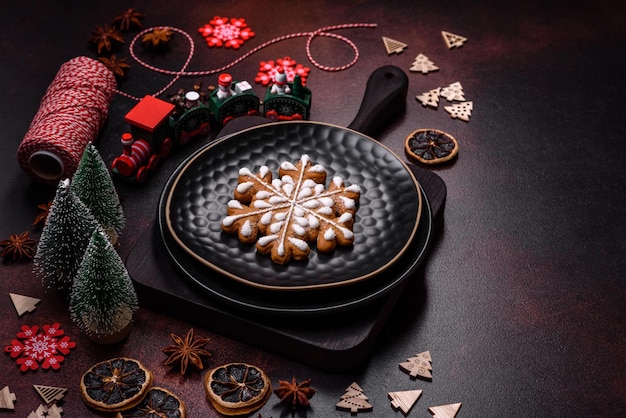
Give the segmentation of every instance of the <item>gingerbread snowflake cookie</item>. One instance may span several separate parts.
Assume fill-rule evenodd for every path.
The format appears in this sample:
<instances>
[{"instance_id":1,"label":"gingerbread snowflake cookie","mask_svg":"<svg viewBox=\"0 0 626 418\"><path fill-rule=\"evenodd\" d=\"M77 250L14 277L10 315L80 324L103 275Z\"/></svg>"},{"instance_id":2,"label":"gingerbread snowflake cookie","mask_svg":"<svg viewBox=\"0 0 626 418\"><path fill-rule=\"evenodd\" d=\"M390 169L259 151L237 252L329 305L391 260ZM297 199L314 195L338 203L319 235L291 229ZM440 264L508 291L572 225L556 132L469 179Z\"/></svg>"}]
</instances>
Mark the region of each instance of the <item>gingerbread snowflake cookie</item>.
<instances>
[{"instance_id":1,"label":"gingerbread snowflake cookie","mask_svg":"<svg viewBox=\"0 0 626 418\"><path fill-rule=\"evenodd\" d=\"M245 168L240 168L237 187L234 192L234 199L228 202L227 215L222 222L222 228L226 233L237 234L242 243L256 243L257 252L265 255L269 254L273 262L286 265L291 259L302 260L308 258L310 251L309 243L316 242L317 251L326 253L331 252L338 246L348 246L354 243L353 225L361 190L358 185L346 186L342 178L334 177L326 189L327 172L321 165L312 163L308 155L304 154L296 164L284 162L280 165L277 178L273 178L271 171L267 166L261 166L256 174Z\"/></svg>"}]
</instances>

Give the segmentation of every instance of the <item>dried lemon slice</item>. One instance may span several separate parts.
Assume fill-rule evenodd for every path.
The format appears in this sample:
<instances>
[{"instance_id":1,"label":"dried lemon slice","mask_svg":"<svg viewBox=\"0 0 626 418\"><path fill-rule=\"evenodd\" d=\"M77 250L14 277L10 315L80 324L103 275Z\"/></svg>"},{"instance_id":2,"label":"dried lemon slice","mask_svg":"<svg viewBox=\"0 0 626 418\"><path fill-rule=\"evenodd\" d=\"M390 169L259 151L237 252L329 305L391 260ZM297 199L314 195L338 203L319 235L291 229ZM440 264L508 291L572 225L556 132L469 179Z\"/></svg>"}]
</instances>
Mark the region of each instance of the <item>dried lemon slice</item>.
<instances>
[{"instance_id":1,"label":"dried lemon slice","mask_svg":"<svg viewBox=\"0 0 626 418\"><path fill-rule=\"evenodd\" d=\"M137 405L144 397L152 385L153 377L152 373L138 361L130 358L115 358L95 364L81 377L80 388L81 394L86 404L97 410L113 412L129 409Z\"/></svg>"},{"instance_id":2,"label":"dried lemon slice","mask_svg":"<svg viewBox=\"0 0 626 418\"><path fill-rule=\"evenodd\" d=\"M115 418L150 418L154 417L163 418L186 418L186 407L183 401L173 393L166 389L158 387L152 387L140 403L131 409L117 413Z\"/></svg>"},{"instance_id":3,"label":"dried lemon slice","mask_svg":"<svg viewBox=\"0 0 626 418\"><path fill-rule=\"evenodd\" d=\"M435 129L420 129L411 133L405 140L405 153L411 158L425 164L433 164L442 163L450 160L456 156L458 152L458 144L455 138L451 135L445 132Z\"/></svg>"},{"instance_id":4,"label":"dried lemon slice","mask_svg":"<svg viewBox=\"0 0 626 418\"><path fill-rule=\"evenodd\" d=\"M249 414L263 406L267 401L271 393L271 381L262 370L255 366L243 363L230 363L218 367L208 372L205 377L205 389L209 400L218 412L225 415L240 415Z\"/></svg>"}]
</instances>

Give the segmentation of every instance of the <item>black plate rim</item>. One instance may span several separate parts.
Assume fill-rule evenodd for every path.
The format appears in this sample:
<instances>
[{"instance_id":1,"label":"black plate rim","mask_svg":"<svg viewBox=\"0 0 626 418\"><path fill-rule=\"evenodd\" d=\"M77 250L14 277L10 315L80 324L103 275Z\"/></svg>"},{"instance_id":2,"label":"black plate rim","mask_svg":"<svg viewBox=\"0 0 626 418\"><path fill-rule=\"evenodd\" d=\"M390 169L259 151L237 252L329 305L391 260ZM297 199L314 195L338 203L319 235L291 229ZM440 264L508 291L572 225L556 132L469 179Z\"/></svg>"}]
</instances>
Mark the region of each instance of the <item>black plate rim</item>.
<instances>
[{"instance_id":1,"label":"black plate rim","mask_svg":"<svg viewBox=\"0 0 626 418\"><path fill-rule=\"evenodd\" d=\"M394 151L375 139L352 129L328 123L309 121L285 121L283 122L275 122L247 128L222 137L200 148L184 160L172 174L168 180L163 190L161 202L159 206L159 215L163 214L165 218L165 225L172 237L179 246L192 257L205 266L225 276L254 288L284 292L302 291L335 288L355 284L377 276L395 264L404 254L411 245L418 229L423 209L423 199L419 182L408 166ZM197 159L214 147L235 137L243 135L247 132L269 127L288 124L323 126L337 130L350 132L382 148L396 159L403 167L415 187L418 203L415 222L412 230L401 249L383 265L376 269L349 279L345 279L340 281L315 284L284 286L279 286L261 283L247 279L231 272L207 260L190 249L177 235L171 222L170 209L171 200L177 185L186 170Z\"/></svg>"}]
</instances>

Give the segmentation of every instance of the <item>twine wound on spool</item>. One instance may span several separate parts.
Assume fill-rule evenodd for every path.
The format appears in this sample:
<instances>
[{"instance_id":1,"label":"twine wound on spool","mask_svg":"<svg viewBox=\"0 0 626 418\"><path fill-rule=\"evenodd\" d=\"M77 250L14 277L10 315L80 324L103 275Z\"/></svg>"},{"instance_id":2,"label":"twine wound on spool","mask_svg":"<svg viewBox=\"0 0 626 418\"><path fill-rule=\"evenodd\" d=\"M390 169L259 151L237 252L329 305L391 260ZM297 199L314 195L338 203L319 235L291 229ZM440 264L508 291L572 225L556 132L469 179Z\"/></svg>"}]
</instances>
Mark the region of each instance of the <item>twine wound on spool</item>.
<instances>
[{"instance_id":1,"label":"twine wound on spool","mask_svg":"<svg viewBox=\"0 0 626 418\"><path fill-rule=\"evenodd\" d=\"M55 184L61 179L71 177L77 168L85 148L90 141L95 142L99 132L106 120L109 105L115 95L116 81L111 71L98 61L88 57L81 56L72 59L61 66L41 101L40 106L18 148L18 162L25 171L41 182Z\"/></svg>"}]
</instances>

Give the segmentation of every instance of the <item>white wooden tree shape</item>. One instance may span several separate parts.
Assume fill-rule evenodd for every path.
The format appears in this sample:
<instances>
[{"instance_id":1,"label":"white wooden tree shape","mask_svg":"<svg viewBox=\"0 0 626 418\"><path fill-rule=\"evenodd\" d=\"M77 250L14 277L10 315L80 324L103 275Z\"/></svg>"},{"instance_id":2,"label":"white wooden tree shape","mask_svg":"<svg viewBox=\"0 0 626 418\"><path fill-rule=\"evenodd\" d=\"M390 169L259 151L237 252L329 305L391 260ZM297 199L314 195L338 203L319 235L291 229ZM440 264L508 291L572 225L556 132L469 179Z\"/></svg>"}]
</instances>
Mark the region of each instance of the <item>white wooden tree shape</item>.
<instances>
[{"instance_id":1,"label":"white wooden tree shape","mask_svg":"<svg viewBox=\"0 0 626 418\"><path fill-rule=\"evenodd\" d=\"M453 404L450 404L437 406L433 406L428 408L429 413L432 415L432 418L454 418L458 412L461 407L462 403L457 403Z\"/></svg>"},{"instance_id":2,"label":"white wooden tree shape","mask_svg":"<svg viewBox=\"0 0 626 418\"><path fill-rule=\"evenodd\" d=\"M408 45L404 43L384 36L383 35L382 39L388 55L390 55L393 53L400 54L407 46Z\"/></svg>"},{"instance_id":3,"label":"white wooden tree shape","mask_svg":"<svg viewBox=\"0 0 626 418\"><path fill-rule=\"evenodd\" d=\"M354 381L345 391L344 395L340 397L341 401L336 404L337 409L348 410L354 415L360 412L373 410L373 406L368 401L368 397L363 392L360 386Z\"/></svg>"},{"instance_id":4,"label":"white wooden tree shape","mask_svg":"<svg viewBox=\"0 0 626 418\"><path fill-rule=\"evenodd\" d=\"M438 106L441 89L442 88L438 87L415 97L419 101L420 101L423 106L429 106L435 108L439 107Z\"/></svg>"},{"instance_id":5,"label":"white wooden tree shape","mask_svg":"<svg viewBox=\"0 0 626 418\"><path fill-rule=\"evenodd\" d=\"M389 392L388 395L391 401L391 405L394 410L400 409L405 415L407 415L422 393L422 390L407 390L409 391Z\"/></svg>"},{"instance_id":6,"label":"white wooden tree shape","mask_svg":"<svg viewBox=\"0 0 626 418\"><path fill-rule=\"evenodd\" d=\"M414 357L408 358L406 362L399 363L399 366L402 370L408 373L413 379L418 377L429 380L432 379L432 365L431 367L432 358L429 351L425 351L418 354Z\"/></svg>"},{"instance_id":7,"label":"white wooden tree shape","mask_svg":"<svg viewBox=\"0 0 626 418\"><path fill-rule=\"evenodd\" d=\"M422 74L426 74L429 72L436 71L439 69L429 58L424 55L420 53L415 59L409 71L417 72L421 72Z\"/></svg>"},{"instance_id":8,"label":"white wooden tree shape","mask_svg":"<svg viewBox=\"0 0 626 418\"><path fill-rule=\"evenodd\" d=\"M63 409L59 407L55 404L49 406L39 405L36 411L31 412L27 418L62 418L61 415L63 413Z\"/></svg>"},{"instance_id":9,"label":"white wooden tree shape","mask_svg":"<svg viewBox=\"0 0 626 418\"><path fill-rule=\"evenodd\" d=\"M449 49L456 47L457 48L461 47L468 40L465 37L451 33L446 31L442 31L441 33L446 44Z\"/></svg>"},{"instance_id":10,"label":"white wooden tree shape","mask_svg":"<svg viewBox=\"0 0 626 418\"><path fill-rule=\"evenodd\" d=\"M42 300L35 298L31 297L12 293L9 293L10 297L17 312L18 316L22 316L25 312L32 312L36 309L36 305Z\"/></svg>"},{"instance_id":11,"label":"white wooden tree shape","mask_svg":"<svg viewBox=\"0 0 626 418\"><path fill-rule=\"evenodd\" d=\"M446 87L441 89L440 95L445 98L449 101L465 101L464 91L462 86L460 82L455 82Z\"/></svg>"},{"instance_id":12,"label":"white wooden tree shape","mask_svg":"<svg viewBox=\"0 0 626 418\"><path fill-rule=\"evenodd\" d=\"M59 401L63 399L68 389L66 388L53 387L49 386L37 385L33 385L34 389L40 396L47 406L57 401Z\"/></svg>"},{"instance_id":13,"label":"white wooden tree shape","mask_svg":"<svg viewBox=\"0 0 626 418\"><path fill-rule=\"evenodd\" d=\"M452 118L457 118L464 121L469 121L473 107L473 102L471 101L464 102L455 104L449 106L445 106L444 109L449 113Z\"/></svg>"},{"instance_id":14,"label":"white wooden tree shape","mask_svg":"<svg viewBox=\"0 0 626 418\"><path fill-rule=\"evenodd\" d=\"M16 400L15 394L11 392L8 386L5 386L0 392L0 410L4 409L5 410L15 410L14 403Z\"/></svg>"}]
</instances>

